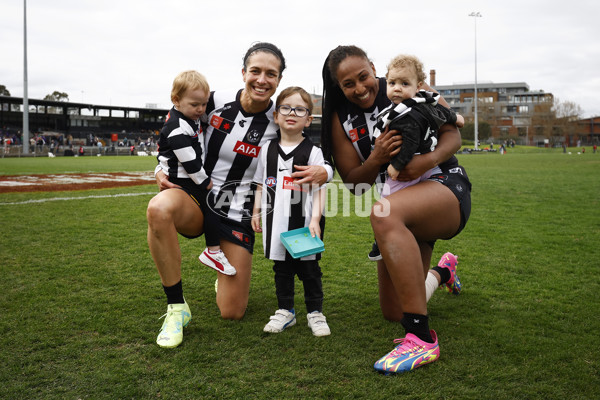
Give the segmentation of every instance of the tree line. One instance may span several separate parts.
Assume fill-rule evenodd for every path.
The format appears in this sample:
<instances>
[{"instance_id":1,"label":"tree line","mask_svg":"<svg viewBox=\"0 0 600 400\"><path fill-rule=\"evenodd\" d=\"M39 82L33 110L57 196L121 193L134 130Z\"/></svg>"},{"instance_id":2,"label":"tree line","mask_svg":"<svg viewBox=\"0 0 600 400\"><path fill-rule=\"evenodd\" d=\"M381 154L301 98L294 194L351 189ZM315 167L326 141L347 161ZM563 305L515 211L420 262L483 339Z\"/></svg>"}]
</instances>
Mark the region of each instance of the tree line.
<instances>
[{"instance_id":1,"label":"tree line","mask_svg":"<svg viewBox=\"0 0 600 400\"><path fill-rule=\"evenodd\" d=\"M63 101L68 102L69 100L69 96L66 92L54 91L53 93L46 95L43 99L43 100L54 101ZM0 85L0 96L11 96L10 92L6 87L5 85Z\"/></svg>"}]
</instances>

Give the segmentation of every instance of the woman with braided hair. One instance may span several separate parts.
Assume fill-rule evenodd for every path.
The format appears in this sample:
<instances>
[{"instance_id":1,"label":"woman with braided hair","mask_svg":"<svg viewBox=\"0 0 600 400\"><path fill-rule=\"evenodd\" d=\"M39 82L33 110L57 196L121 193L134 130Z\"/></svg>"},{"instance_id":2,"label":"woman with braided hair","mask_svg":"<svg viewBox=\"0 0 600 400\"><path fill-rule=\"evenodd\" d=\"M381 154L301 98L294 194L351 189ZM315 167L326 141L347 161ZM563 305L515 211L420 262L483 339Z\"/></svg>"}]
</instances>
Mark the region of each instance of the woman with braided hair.
<instances>
[{"instance_id":1,"label":"woman with braided hair","mask_svg":"<svg viewBox=\"0 0 600 400\"><path fill-rule=\"evenodd\" d=\"M461 147L460 134L455 125L445 124L439 128L437 146L429 153L417 155L398 173L397 180L411 181L437 165L442 172L412 186L407 187L379 200L374 206L371 215L371 222L382 257L378 262L378 274L380 307L386 319L401 322L405 330L405 338L396 339L397 346L374 364L375 369L385 373L405 372L434 361L440 356L436 332L430 330L427 312L426 282L434 244L437 239L451 239L463 229L470 214L470 183L464 170L453 155ZM384 172L391 158L400 152L401 133L385 129L372 145L372 138L378 114L391 104L386 93L386 79L376 77L375 68L364 51L356 46L339 46L329 53L323 68L324 92L323 96L322 147L325 157L335 166L346 185L381 184L385 181ZM435 282L452 286L457 258L446 252L434 273L430 272Z\"/></svg>"}]
</instances>

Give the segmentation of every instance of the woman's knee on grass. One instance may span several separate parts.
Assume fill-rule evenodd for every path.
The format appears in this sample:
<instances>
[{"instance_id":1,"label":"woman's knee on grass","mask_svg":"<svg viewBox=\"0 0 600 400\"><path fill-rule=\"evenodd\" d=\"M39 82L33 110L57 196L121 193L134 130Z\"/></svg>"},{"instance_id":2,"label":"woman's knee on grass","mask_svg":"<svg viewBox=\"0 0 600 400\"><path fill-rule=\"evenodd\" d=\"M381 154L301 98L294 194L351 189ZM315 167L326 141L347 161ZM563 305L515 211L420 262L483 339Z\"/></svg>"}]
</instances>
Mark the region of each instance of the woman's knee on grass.
<instances>
[{"instance_id":1,"label":"woman's knee on grass","mask_svg":"<svg viewBox=\"0 0 600 400\"><path fill-rule=\"evenodd\" d=\"M242 307L238 306L220 307L221 317L226 320L241 320L244 316L246 311L247 305L246 303L246 305Z\"/></svg>"},{"instance_id":2,"label":"woman's knee on grass","mask_svg":"<svg viewBox=\"0 0 600 400\"><path fill-rule=\"evenodd\" d=\"M252 263L252 255L244 248L226 240L221 240L221 248L227 257L229 261L237 270L237 274L231 277L222 275L219 276L217 299L217 304L223 319L234 320L241 320L245 314L248 303Z\"/></svg>"},{"instance_id":3,"label":"woman's knee on grass","mask_svg":"<svg viewBox=\"0 0 600 400\"><path fill-rule=\"evenodd\" d=\"M219 279L219 290L217 294L217 304L222 318L228 320L240 320L244 317L247 307L249 290L244 288L239 287L239 285L228 285L230 280L235 280L236 277L227 277L224 279Z\"/></svg>"}]
</instances>

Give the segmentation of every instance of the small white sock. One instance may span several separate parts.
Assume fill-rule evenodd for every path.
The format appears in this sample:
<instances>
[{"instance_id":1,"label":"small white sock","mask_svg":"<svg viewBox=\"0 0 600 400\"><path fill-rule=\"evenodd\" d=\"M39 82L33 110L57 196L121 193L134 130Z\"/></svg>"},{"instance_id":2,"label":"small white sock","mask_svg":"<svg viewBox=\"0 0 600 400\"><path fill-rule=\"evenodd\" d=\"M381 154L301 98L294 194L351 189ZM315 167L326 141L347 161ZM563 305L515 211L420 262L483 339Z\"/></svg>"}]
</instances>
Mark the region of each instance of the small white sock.
<instances>
[{"instance_id":1,"label":"small white sock","mask_svg":"<svg viewBox=\"0 0 600 400\"><path fill-rule=\"evenodd\" d=\"M434 274L433 275L431 271L429 271L425 282L426 294L426 301L428 302L433 295L436 289L438 288L439 284L438 280Z\"/></svg>"}]
</instances>

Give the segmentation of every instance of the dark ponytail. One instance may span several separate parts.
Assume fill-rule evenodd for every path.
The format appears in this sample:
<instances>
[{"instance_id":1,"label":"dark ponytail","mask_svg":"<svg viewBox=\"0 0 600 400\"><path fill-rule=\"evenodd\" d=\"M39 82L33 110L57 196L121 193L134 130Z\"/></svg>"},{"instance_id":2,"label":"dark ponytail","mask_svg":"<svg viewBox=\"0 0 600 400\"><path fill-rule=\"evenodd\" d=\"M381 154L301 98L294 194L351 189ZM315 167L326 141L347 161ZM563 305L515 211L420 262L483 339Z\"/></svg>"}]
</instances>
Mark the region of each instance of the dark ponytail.
<instances>
[{"instance_id":1,"label":"dark ponytail","mask_svg":"<svg viewBox=\"0 0 600 400\"><path fill-rule=\"evenodd\" d=\"M280 61L280 67L279 71L280 75L281 75L285 68L285 59L281 50L276 46L270 43L266 42L257 42L249 48L243 58L243 68L245 72L248 60L254 53L259 52L269 52L276 56Z\"/></svg>"},{"instance_id":2,"label":"dark ponytail","mask_svg":"<svg viewBox=\"0 0 600 400\"><path fill-rule=\"evenodd\" d=\"M332 121L333 113L337 111L338 107L346 100L337 80L337 70L341 62L350 56L354 56L361 57L369 61L367 54L363 50L356 46L351 45L349 46L339 46L331 51L325 61L322 72L323 86L322 112L321 131L321 146L326 161L335 169L335 165L332 155Z\"/></svg>"}]
</instances>

